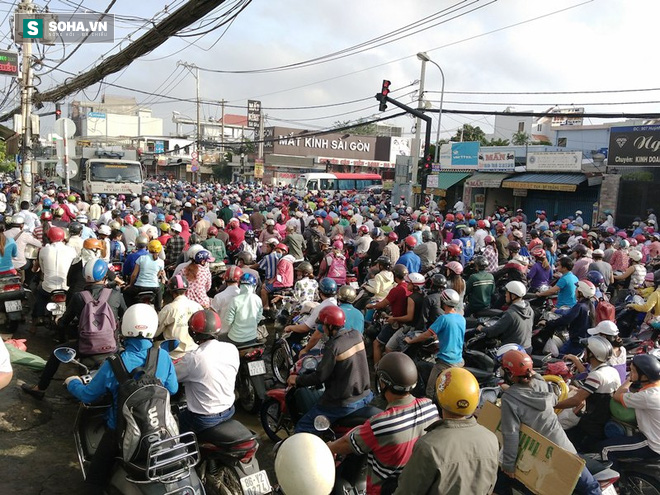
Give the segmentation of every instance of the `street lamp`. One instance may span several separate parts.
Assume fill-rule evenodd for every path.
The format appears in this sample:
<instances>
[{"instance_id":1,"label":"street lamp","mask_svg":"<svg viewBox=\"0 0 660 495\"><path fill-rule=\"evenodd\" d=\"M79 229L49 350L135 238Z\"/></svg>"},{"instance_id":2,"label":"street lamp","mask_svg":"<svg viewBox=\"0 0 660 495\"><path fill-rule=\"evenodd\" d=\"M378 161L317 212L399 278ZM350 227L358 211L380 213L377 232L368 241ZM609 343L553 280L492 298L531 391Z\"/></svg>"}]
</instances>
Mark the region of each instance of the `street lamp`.
<instances>
[{"instance_id":1,"label":"street lamp","mask_svg":"<svg viewBox=\"0 0 660 495\"><path fill-rule=\"evenodd\" d=\"M438 164L439 156L439 145L441 126L441 120L442 116L444 95L445 83L445 78L444 73L441 67L435 62L424 52L417 53L417 58L423 62L422 74L424 74L424 65L426 62L430 62L438 68L441 74L442 78L442 82L441 93L438 117L438 125L437 130L435 151L434 162ZM420 87L423 88L423 79Z\"/></svg>"}]
</instances>

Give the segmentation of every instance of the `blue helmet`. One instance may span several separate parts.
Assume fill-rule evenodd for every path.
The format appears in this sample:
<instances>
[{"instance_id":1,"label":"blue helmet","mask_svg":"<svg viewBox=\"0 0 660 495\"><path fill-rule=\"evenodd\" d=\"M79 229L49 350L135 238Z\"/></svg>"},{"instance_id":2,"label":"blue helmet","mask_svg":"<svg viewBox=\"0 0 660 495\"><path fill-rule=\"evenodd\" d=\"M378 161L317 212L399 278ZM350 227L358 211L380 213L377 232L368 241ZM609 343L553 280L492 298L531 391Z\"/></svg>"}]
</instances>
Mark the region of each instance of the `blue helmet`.
<instances>
[{"instance_id":1,"label":"blue helmet","mask_svg":"<svg viewBox=\"0 0 660 495\"><path fill-rule=\"evenodd\" d=\"M240 284L243 285L257 286L257 281L255 276L249 273L245 273L241 276L240 280Z\"/></svg>"},{"instance_id":2,"label":"blue helmet","mask_svg":"<svg viewBox=\"0 0 660 495\"><path fill-rule=\"evenodd\" d=\"M93 259L86 264L84 268L84 273L85 281L89 283L99 282L104 279L108 271L108 264L104 260L98 259Z\"/></svg>"},{"instance_id":3,"label":"blue helmet","mask_svg":"<svg viewBox=\"0 0 660 495\"><path fill-rule=\"evenodd\" d=\"M212 257L210 252L205 250L201 250L194 255L194 263L196 264L200 264L203 262L207 262L205 261L212 262L216 260Z\"/></svg>"},{"instance_id":4,"label":"blue helmet","mask_svg":"<svg viewBox=\"0 0 660 495\"><path fill-rule=\"evenodd\" d=\"M587 273L586 279L590 281L597 287L604 283L605 281L604 277L600 272L595 270L592 270Z\"/></svg>"},{"instance_id":5,"label":"blue helmet","mask_svg":"<svg viewBox=\"0 0 660 495\"><path fill-rule=\"evenodd\" d=\"M475 219L470 219L468 222L468 224L470 227L474 227L477 223Z\"/></svg>"},{"instance_id":6,"label":"blue helmet","mask_svg":"<svg viewBox=\"0 0 660 495\"><path fill-rule=\"evenodd\" d=\"M336 294L338 289L337 284L333 279L326 277L320 281L319 286L319 290L322 294L330 296Z\"/></svg>"},{"instance_id":7,"label":"blue helmet","mask_svg":"<svg viewBox=\"0 0 660 495\"><path fill-rule=\"evenodd\" d=\"M165 220L165 215L163 213L159 213L158 215L157 213L156 220L159 222L164 222Z\"/></svg>"},{"instance_id":8,"label":"blue helmet","mask_svg":"<svg viewBox=\"0 0 660 495\"><path fill-rule=\"evenodd\" d=\"M51 208L53 203L53 201L49 198L47 198L43 200L43 207L46 208Z\"/></svg>"}]
</instances>

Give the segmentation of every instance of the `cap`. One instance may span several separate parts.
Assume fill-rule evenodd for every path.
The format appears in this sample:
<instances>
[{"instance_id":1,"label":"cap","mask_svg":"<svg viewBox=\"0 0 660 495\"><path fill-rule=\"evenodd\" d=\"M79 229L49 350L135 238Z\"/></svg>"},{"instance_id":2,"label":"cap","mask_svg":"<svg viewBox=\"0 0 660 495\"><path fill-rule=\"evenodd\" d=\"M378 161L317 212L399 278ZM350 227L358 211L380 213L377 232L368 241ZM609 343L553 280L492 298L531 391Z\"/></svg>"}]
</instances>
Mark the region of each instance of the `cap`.
<instances>
[{"instance_id":1,"label":"cap","mask_svg":"<svg viewBox=\"0 0 660 495\"><path fill-rule=\"evenodd\" d=\"M615 323L609 320L604 320L597 324L594 328L587 329L587 332L591 335L606 335L615 336L619 334L619 331Z\"/></svg>"},{"instance_id":2,"label":"cap","mask_svg":"<svg viewBox=\"0 0 660 495\"><path fill-rule=\"evenodd\" d=\"M279 244L279 240L278 239L273 237L267 240L266 243L271 245L275 245L275 246Z\"/></svg>"}]
</instances>

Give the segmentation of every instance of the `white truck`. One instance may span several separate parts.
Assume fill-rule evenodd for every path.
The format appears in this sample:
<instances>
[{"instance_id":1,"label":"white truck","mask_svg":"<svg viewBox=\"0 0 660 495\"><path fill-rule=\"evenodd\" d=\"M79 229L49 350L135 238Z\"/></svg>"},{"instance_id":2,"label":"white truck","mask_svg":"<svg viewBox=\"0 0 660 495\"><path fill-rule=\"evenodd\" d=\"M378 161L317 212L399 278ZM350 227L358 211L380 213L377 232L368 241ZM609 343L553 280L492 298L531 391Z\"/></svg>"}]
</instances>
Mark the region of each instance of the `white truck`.
<instances>
[{"instance_id":1,"label":"white truck","mask_svg":"<svg viewBox=\"0 0 660 495\"><path fill-rule=\"evenodd\" d=\"M141 195L143 190L143 171L135 150L101 149L83 148L83 157L74 159L78 164L78 173L70 179L71 188L81 194L87 201L95 194L115 194L132 194Z\"/></svg>"}]
</instances>

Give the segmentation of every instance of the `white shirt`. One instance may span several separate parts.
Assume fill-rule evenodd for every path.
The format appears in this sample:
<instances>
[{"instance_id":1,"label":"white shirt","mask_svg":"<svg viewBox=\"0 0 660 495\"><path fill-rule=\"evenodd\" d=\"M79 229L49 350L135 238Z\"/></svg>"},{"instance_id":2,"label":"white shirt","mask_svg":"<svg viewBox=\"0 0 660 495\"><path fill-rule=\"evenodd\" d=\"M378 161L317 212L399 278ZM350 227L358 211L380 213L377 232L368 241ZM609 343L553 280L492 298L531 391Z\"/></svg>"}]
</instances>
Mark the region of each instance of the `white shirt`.
<instances>
[{"instance_id":1,"label":"white shirt","mask_svg":"<svg viewBox=\"0 0 660 495\"><path fill-rule=\"evenodd\" d=\"M229 305L234 298L239 295L240 291L238 284L227 285L225 290L215 295L210 304L212 309L216 310L222 321L222 327L221 332L224 333L228 332L229 328L225 318Z\"/></svg>"},{"instance_id":2,"label":"white shirt","mask_svg":"<svg viewBox=\"0 0 660 495\"><path fill-rule=\"evenodd\" d=\"M459 201L456 202L453 208L455 212L463 212L465 208L465 206L463 202L459 200Z\"/></svg>"},{"instance_id":3,"label":"white shirt","mask_svg":"<svg viewBox=\"0 0 660 495\"><path fill-rule=\"evenodd\" d=\"M636 416L639 429L647 438L649 447L660 455L660 386L652 386L635 393L625 393L623 396L623 403L626 407L635 409Z\"/></svg>"},{"instance_id":4,"label":"white shirt","mask_svg":"<svg viewBox=\"0 0 660 495\"><path fill-rule=\"evenodd\" d=\"M77 256L76 250L60 242L45 245L39 252L39 262L43 276L42 288L48 293L59 289L68 290L67 279L67 275L70 268Z\"/></svg>"},{"instance_id":5,"label":"white shirt","mask_svg":"<svg viewBox=\"0 0 660 495\"><path fill-rule=\"evenodd\" d=\"M484 229L477 229L474 235L475 242L474 247L475 252L482 252L485 247L485 238L489 233Z\"/></svg>"},{"instance_id":6,"label":"white shirt","mask_svg":"<svg viewBox=\"0 0 660 495\"><path fill-rule=\"evenodd\" d=\"M32 235L32 233L24 231L18 235L14 239L17 245L17 256L13 260L13 265L15 269L19 269L23 267L27 262L25 255L26 247L27 245L31 245L41 249L42 243Z\"/></svg>"},{"instance_id":7,"label":"white shirt","mask_svg":"<svg viewBox=\"0 0 660 495\"><path fill-rule=\"evenodd\" d=\"M175 366L178 381L185 384L186 388L187 407L191 412L204 415L217 414L229 409L234 403L235 399L234 391L239 364L239 356L238 349L232 344L210 339L193 351L186 354Z\"/></svg>"},{"instance_id":8,"label":"white shirt","mask_svg":"<svg viewBox=\"0 0 660 495\"><path fill-rule=\"evenodd\" d=\"M23 229L29 232L33 232L36 227L39 223L39 219L36 214L28 210L23 210L16 215L24 219L24 225Z\"/></svg>"},{"instance_id":9,"label":"white shirt","mask_svg":"<svg viewBox=\"0 0 660 495\"><path fill-rule=\"evenodd\" d=\"M314 331L316 328L317 320L320 313L323 308L327 307L332 305L337 306L337 301L335 297L331 297L324 300L314 308L308 317L304 322L305 325Z\"/></svg>"},{"instance_id":10,"label":"white shirt","mask_svg":"<svg viewBox=\"0 0 660 495\"><path fill-rule=\"evenodd\" d=\"M9 353L6 347L7 344L2 343L0 346L0 372L11 372L13 371L11 366L10 357Z\"/></svg>"}]
</instances>

